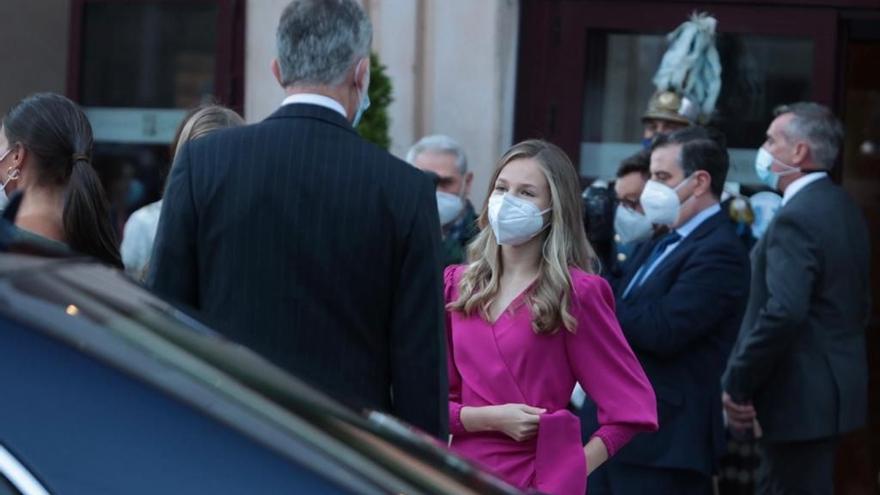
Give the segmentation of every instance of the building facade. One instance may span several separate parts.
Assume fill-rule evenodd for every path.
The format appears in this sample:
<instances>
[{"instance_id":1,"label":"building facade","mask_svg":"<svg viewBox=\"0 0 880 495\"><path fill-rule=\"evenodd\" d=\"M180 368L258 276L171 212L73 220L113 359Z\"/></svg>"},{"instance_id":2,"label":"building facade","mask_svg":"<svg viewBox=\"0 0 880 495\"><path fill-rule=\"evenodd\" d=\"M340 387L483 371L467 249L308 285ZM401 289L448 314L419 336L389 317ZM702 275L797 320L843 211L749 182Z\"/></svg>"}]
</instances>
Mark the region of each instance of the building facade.
<instances>
[{"instance_id":1,"label":"building facade","mask_svg":"<svg viewBox=\"0 0 880 495\"><path fill-rule=\"evenodd\" d=\"M483 205L496 159L514 141L534 137L546 138L566 150L585 179L611 178L619 159L639 148L640 116L653 89L650 82L665 47L665 36L695 11L706 11L718 18L718 47L723 65L722 92L713 121L728 135L733 161L731 180L745 192L758 190L751 164L775 106L804 98L831 106L844 121L847 135L841 163L833 175L860 203L873 232L880 231L880 32L880 0L717 0L713 1L581 0L360 0L374 23L374 47L392 80L394 100L389 110L392 153L402 157L411 144L425 134L445 133L462 142L476 177L471 197L478 209ZM0 110L36 90L65 93L87 109L97 135L97 154L111 158L107 180L137 180L141 193L118 199L124 210L158 197L163 183L158 171L168 163L168 145L186 108L212 98L239 110L249 122L259 121L277 108L284 96L268 69L275 52L274 32L287 0L5 0L0 3L0 35ZM873 292L874 312L869 331L871 371L871 425L848 440L841 458L840 493L869 493L877 488L880 451L880 281ZM873 280L880 280L880 249L873 249ZM134 179L117 178L121 162L131 169Z\"/></svg>"}]
</instances>

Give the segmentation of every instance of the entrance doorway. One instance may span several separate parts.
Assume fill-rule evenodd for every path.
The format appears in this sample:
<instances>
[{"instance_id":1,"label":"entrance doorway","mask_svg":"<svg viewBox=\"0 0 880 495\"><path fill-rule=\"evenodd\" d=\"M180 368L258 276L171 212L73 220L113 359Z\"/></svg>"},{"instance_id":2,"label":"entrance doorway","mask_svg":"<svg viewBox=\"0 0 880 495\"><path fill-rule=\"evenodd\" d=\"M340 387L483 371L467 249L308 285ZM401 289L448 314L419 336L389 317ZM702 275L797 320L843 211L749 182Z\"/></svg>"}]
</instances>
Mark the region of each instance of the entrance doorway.
<instances>
[{"instance_id":1,"label":"entrance doorway","mask_svg":"<svg viewBox=\"0 0 880 495\"><path fill-rule=\"evenodd\" d=\"M67 90L68 96L82 106L90 120L95 136L94 165L100 176L110 202L114 223L121 237L124 222L132 211L159 198L172 157L169 148L178 126L188 109L203 103L217 102L241 111L243 100L243 52L244 0L73 0L71 7L71 36Z\"/></svg>"}]
</instances>

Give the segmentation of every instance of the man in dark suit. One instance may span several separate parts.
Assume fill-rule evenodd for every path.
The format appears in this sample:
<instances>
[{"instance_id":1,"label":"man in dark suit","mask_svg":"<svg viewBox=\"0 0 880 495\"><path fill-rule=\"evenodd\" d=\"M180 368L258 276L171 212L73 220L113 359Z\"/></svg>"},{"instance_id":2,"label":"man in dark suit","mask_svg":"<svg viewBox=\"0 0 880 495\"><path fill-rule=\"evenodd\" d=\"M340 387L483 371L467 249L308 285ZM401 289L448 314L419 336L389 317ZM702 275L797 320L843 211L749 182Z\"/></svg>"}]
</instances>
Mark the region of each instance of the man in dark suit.
<instances>
[{"instance_id":1,"label":"man in dark suit","mask_svg":"<svg viewBox=\"0 0 880 495\"><path fill-rule=\"evenodd\" d=\"M617 314L622 329L654 387L658 401L659 431L637 436L608 463L590 477L589 488L590 495L609 494L708 495L712 493L711 475L724 448L720 378L739 326L747 296L749 272L748 253L727 213L720 210L719 202L729 165L727 151L702 128L692 127L658 138L651 153L651 177L640 199L645 215L655 223L669 226L669 232L635 250L629 272L622 280L617 293ZM596 408L588 401L582 411L586 436L596 429Z\"/></svg>"},{"instance_id":2,"label":"man in dark suit","mask_svg":"<svg viewBox=\"0 0 880 495\"><path fill-rule=\"evenodd\" d=\"M369 58L372 30L369 20L355 0L295 0L284 10L277 32L278 57L272 64L273 73L288 95L280 109L259 124L217 132L189 143L181 151L171 172L152 261L150 282L157 292L189 304L202 311L226 336L249 347L285 369L355 408L367 407L387 411L443 438L447 430L447 396L438 215L432 181L423 173L359 137L353 127L368 104Z\"/></svg>"},{"instance_id":3,"label":"man in dark suit","mask_svg":"<svg viewBox=\"0 0 880 495\"><path fill-rule=\"evenodd\" d=\"M752 430L755 418L762 429L760 464L757 483L759 494L832 494L835 449L839 435L862 426L866 421L868 380L865 332L869 316L869 238L864 218L853 200L829 179L827 172L836 160L842 135L842 126L828 109L813 103L798 103L778 109L756 162L756 170L764 182L783 193L782 205L752 253L753 272L750 298L740 333L723 379L725 406L733 429Z\"/></svg>"}]
</instances>

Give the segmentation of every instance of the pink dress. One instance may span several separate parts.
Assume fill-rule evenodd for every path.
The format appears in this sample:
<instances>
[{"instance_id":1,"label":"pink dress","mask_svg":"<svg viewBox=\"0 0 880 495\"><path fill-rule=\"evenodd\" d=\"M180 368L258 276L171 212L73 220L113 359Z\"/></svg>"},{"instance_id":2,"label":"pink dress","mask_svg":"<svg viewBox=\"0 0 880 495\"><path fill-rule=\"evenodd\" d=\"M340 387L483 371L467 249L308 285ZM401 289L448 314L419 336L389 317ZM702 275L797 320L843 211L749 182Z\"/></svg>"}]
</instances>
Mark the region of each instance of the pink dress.
<instances>
[{"instance_id":1,"label":"pink dress","mask_svg":"<svg viewBox=\"0 0 880 495\"><path fill-rule=\"evenodd\" d=\"M584 495L586 488L586 462L582 444L579 419L566 408L574 386L577 381L597 405L600 427L594 434L602 439L611 456L639 432L657 430L656 401L652 387L622 333L615 316L613 296L607 283L600 277L572 268L573 300L571 311L579 323L575 333L562 329L551 335L536 335L531 328L531 316L525 293L518 296L492 325L478 314L468 317L458 312L447 312L450 431L453 435L451 449L476 462L513 485L559 495ZM500 432L467 432L461 423L460 412L463 406L501 405L508 403L522 403L548 410L540 417L537 436L519 443ZM445 296L447 304L457 299L459 279L466 266L451 266L445 271Z\"/></svg>"}]
</instances>

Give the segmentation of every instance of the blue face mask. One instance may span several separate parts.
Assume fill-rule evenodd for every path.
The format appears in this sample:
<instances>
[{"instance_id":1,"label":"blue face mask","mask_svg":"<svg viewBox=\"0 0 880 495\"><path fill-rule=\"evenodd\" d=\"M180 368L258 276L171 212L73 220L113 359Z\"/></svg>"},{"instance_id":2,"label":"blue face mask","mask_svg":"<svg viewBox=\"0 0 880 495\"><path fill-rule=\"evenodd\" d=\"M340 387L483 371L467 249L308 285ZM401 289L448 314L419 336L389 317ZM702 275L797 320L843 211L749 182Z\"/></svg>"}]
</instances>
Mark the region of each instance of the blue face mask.
<instances>
[{"instance_id":1,"label":"blue face mask","mask_svg":"<svg viewBox=\"0 0 880 495\"><path fill-rule=\"evenodd\" d=\"M642 148L645 150L650 150L653 142L653 138L643 138L641 142Z\"/></svg>"},{"instance_id":2,"label":"blue face mask","mask_svg":"<svg viewBox=\"0 0 880 495\"><path fill-rule=\"evenodd\" d=\"M800 168L788 165L780 161L762 147L758 151L755 161L755 170L758 177L764 184L774 190L778 190L778 184L781 176L789 175L801 171ZM771 167L774 162L778 163L784 170L781 172L772 172Z\"/></svg>"},{"instance_id":3,"label":"blue face mask","mask_svg":"<svg viewBox=\"0 0 880 495\"><path fill-rule=\"evenodd\" d=\"M368 92L369 88L370 76L369 70L366 75L364 87L364 93L359 103L359 105L352 122L352 126L356 128L359 124L364 114L370 106L370 100Z\"/></svg>"},{"instance_id":4,"label":"blue face mask","mask_svg":"<svg viewBox=\"0 0 880 495\"><path fill-rule=\"evenodd\" d=\"M352 124L353 127L357 127L361 120L363 115L370 106L370 102L369 95L365 94L361 100L353 121Z\"/></svg>"}]
</instances>

